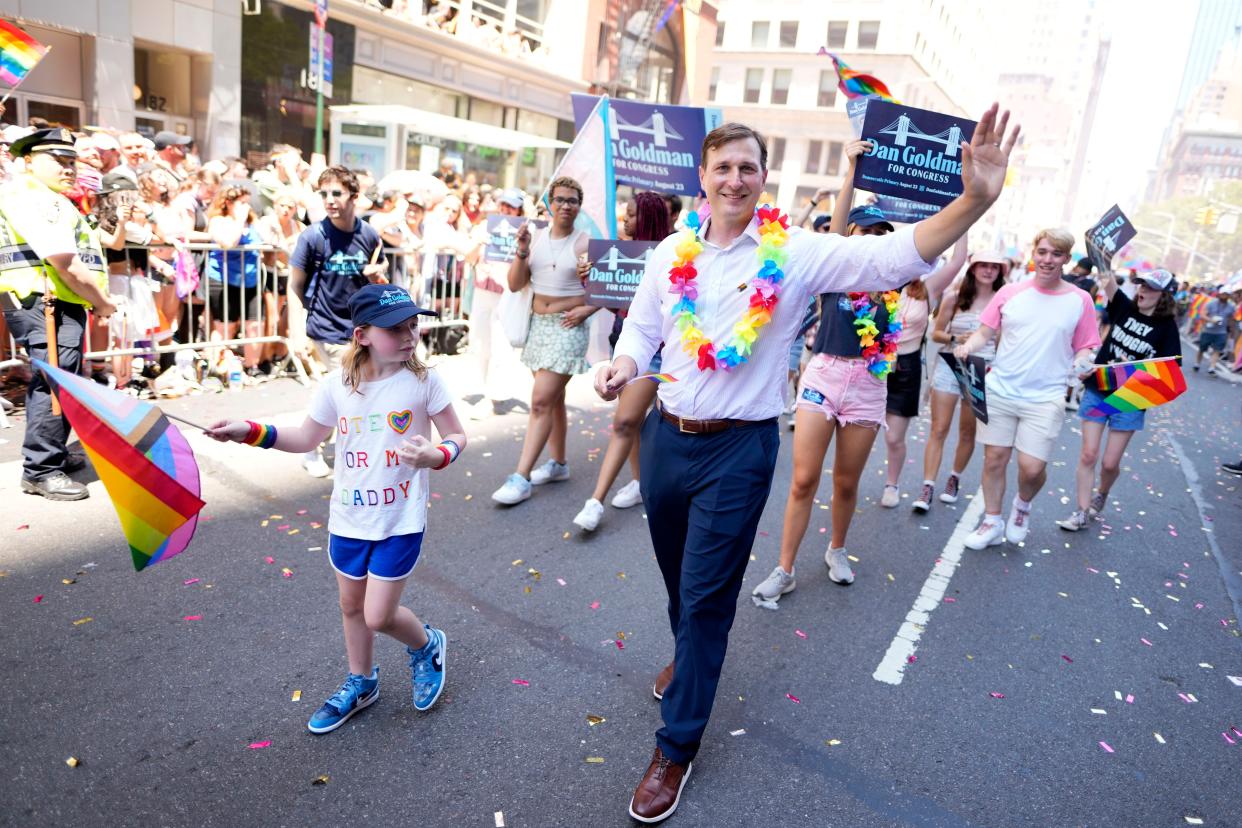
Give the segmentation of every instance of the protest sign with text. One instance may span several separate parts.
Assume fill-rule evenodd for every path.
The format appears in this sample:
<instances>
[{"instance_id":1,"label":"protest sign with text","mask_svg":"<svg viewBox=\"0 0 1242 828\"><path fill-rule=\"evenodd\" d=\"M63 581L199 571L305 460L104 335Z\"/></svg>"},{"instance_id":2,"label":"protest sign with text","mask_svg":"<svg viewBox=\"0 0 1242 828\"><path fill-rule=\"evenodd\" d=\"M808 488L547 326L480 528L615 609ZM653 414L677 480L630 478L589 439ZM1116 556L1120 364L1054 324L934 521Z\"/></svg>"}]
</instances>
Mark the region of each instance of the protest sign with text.
<instances>
[{"instance_id":1,"label":"protest sign with text","mask_svg":"<svg viewBox=\"0 0 1242 828\"><path fill-rule=\"evenodd\" d=\"M489 262L512 263L516 249L516 235L522 224L529 222L531 231L547 226L547 222L542 220L529 220L523 217L492 214L487 217L486 224L488 239L484 252L484 260Z\"/></svg>"},{"instance_id":2,"label":"protest sign with text","mask_svg":"<svg viewBox=\"0 0 1242 828\"><path fill-rule=\"evenodd\" d=\"M651 251L657 246L658 242L638 241L615 241L603 239L591 239L588 248L588 257L591 263L591 269L585 286L588 305L613 309L627 309L642 278Z\"/></svg>"},{"instance_id":3,"label":"protest sign with text","mask_svg":"<svg viewBox=\"0 0 1242 828\"><path fill-rule=\"evenodd\" d=\"M968 400L970 406L977 419L984 424L988 423L986 400L985 379L988 363L980 356L969 356L964 364L951 352L943 351L939 354L946 362L957 380L963 397Z\"/></svg>"},{"instance_id":4,"label":"protest sign with text","mask_svg":"<svg viewBox=\"0 0 1242 828\"><path fill-rule=\"evenodd\" d=\"M1137 231L1116 204L1109 208L1101 219L1086 232L1085 239L1089 256L1099 272L1110 270L1112 259L1116 253L1136 235Z\"/></svg>"},{"instance_id":5,"label":"protest sign with text","mask_svg":"<svg viewBox=\"0 0 1242 828\"><path fill-rule=\"evenodd\" d=\"M699 155L704 136L723 121L720 109L656 104L624 99L610 99L608 118L612 160L616 182L663 193L697 196L701 189L698 177ZM572 98L576 128L580 130L598 100L596 96L573 93Z\"/></svg>"},{"instance_id":6,"label":"protest sign with text","mask_svg":"<svg viewBox=\"0 0 1242 828\"><path fill-rule=\"evenodd\" d=\"M873 99L868 101L861 137L872 142L872 150L858 158L853 185L858 189L944 207L962 193L960 143L971 139L976 123L967 119Z\"/></svg>"}]
</instances>

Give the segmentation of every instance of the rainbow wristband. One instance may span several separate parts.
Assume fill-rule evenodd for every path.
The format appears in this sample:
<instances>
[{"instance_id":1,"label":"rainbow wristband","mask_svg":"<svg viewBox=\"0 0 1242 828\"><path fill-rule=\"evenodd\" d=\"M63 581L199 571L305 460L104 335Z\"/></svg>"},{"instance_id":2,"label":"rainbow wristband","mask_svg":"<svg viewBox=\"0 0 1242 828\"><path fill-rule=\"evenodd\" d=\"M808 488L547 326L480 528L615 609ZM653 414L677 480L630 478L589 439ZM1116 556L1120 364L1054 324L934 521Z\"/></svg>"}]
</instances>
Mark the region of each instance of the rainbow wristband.
<instances>
[{"instance_id":1,"label":"rainbow wristband","mask_svg":"<svg viewBox=\"0 0 1242 828\"><path fill-rule=\"evenodd\" d=\"M442 445L436 447L442 454L444 458L443 462L439 465L431 468L434 470L442 470L448 467L452 461L449 449Z\"/></svg>"},{"instance_id":2,"label":"rainbow wristband","mask_svg":"<svg viewBox=\"0 0 1242 828\"><path fill-rule=\"evenodd\" d=\"M460 456L461 448L454 440L446 439L441 441L438 447L446 449L451 454L449 461L450 463L455 461Z\"/></svg>"},{"instance_id":3,"label":"rainbow wristband","mask_svg":"<svg viewBox=\"0 0 1242 828\"><path fill-rule=\"evenodd\" d=\"M244 442L250 445L259 447L265 449L269 449L275 446L278 436L277 428L272 425L255 423L247 420L251 428L250 432Z\"/></svg>"}]
</instances>

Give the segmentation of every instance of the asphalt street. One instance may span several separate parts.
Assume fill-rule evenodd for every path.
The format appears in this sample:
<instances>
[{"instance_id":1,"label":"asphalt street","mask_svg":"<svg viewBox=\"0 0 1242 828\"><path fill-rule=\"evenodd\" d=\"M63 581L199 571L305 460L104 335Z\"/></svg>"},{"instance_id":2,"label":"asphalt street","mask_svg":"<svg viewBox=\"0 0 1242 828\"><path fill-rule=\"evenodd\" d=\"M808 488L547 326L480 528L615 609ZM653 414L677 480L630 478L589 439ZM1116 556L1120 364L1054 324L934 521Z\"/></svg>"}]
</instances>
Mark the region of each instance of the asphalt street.
<instances>
[{"instance_id":1,"label":"asphalt street","mask_svg":"<svg viewBox=\"0 0 1242 828\"><path fill-rule=\"evenodd\" d=\"M664 596L642 509L609 510L599 531L587 537L570 524L593 484L612 409L594 399L585 376L571 383L570 481L537 488L532 500L507 510L489 498L513 467L526 420L520 410L467 426L471 444L458 464L433 476L428 541L404 602L448 634L447 689L433 711L413 711L403 647L387 639L377 643L383 698L335 733L314 737L304 722L346 673L334 581L326 560L329 481L308 478L291 455L188 437L198 454L207 508L188 552L137 574L101 483L84 503L51 503L19 492L21 421L0 433L0 673L6 709L0 720L0 823L7 825L301 826L351 824L441 826L625 826L629 797L650 757L660 717L650 683L672 654ZM1054 525L1069 512L1079 437L1076 419L1068 416L1026 544L965 553L951 541L973 498L917 516L908 505L919 482L926 417L913 425L901 507L879 508L884 469L882 444L873 452L851 536L857 581L847 588L829 582L824 565L829 467L797 570L799 586L772 611L753 606L748 592L776 563L793 434L785 430L777 474L739 604L714 714L672 826L897 826L1242 826L1242 479L1219 473L1218 464L1242 457L1242 385L1187 372L1191 388L1180 400L1148 416L1148 429L1134 440L1103 522L1073 536ZM168 401L165 409L202 422L224 415L298 422L310 392L287 379L242 392ZM459 393L468 389L470 369L455 358L439 368ZM979 452L962 487L978 487Z\"/></svg>"}]
</instances>

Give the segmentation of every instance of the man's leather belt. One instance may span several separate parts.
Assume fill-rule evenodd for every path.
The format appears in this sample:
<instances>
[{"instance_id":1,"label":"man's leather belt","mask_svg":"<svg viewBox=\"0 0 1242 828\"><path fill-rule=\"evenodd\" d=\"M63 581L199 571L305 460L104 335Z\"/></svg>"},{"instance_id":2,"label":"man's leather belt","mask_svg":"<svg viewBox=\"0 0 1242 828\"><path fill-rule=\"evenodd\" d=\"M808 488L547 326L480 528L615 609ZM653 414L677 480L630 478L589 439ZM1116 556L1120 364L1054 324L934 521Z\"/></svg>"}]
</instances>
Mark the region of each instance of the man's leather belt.
<instances>
[{"instance_id":1,"label":"man's leather belt","mask_svg":"<svg viewBox=\"0 0 1242 828\"><path fill-rule=\"evenodd\" d=\"M758 421L727 419L699 420L680 417L670 413L662 406L658 406L659 413L664 419L678 428L681 433L690 434L711 434L721 432L733 428L773 422L773 419Z\"/></svg>"}]
</instances>

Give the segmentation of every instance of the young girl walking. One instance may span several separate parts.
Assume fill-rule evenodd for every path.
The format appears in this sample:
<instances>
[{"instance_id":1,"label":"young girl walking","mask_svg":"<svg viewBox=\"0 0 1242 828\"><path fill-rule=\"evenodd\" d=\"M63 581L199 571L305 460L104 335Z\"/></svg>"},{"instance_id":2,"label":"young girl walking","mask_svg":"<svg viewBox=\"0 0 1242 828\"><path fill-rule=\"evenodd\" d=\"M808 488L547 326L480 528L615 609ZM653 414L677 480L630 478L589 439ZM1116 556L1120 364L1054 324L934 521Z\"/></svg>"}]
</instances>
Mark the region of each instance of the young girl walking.
<instances>
[{"instance_id":1,"label":"young girl walking","mask_svg":"<svg viewBox=\"0 0 1242 828\"><path fill-rule=\"evenodd\" d=\"M330 732L379 698L379 669L373 662L374 633L382 632L405 644L410 657L414 708L424 712L438 700L444 684L446 641L443 631L426 625L398 599L419 558L425 527L429 486L427 469L446 469L466 447L466 438L445 386L414 354L419 337L417 315L434 313L416 306L405 289L388 285L367 285L352 296L349 305L354 331L340 370L326 377L313 396L308 417L299 427L283 430L247 421L219 421L206 432L210 437L301 454L322 443L334 428L337 432L337 470L329 520L329 558L338 582L349 673L338 691L309 719L308 728L313 734ZM443 439L437 446L428 441L432 422Z\"/></svg>"}]
</instances>

